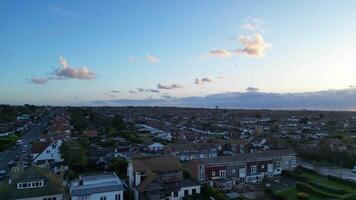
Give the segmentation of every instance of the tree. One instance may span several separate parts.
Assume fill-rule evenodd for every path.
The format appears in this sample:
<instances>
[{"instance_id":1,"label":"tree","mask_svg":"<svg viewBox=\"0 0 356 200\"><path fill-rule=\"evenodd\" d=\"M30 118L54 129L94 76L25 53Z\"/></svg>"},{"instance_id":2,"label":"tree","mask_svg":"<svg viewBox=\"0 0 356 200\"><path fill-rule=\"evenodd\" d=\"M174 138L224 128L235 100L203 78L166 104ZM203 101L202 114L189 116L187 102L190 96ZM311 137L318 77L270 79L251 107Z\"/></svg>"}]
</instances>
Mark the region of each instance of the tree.
<instances>
[{"instance_id":1,"label":"tree","mask_svg":"<svg viewBox=\"0 0 356 200\"><path fill-rule=\"evenodd\" d=\"M88 160L87 156L86 155L85 150L82 145L78 142L74 141L69 141L63 143L60 148L60 151L65 163L69 165L70 167L75 168L83 168L87 166Z\"/></svg>"},{"instance_id":2,"label":"tree","mask_svg":"<svg viewBox=\"0 0 356 200\"><path fill-rule=\"evenodd\" d=\"M123 120L122 116L118 115L115 115L115 116L112 123L113 127L117 129L118 130L122 130L126 128L125 124Z\"/></svg>"},{"instance_id":3,"label":"tree","mask_svg":"<svg viewBox=\"0 0 356 200\"><path fill-rule=\"evenodd\" d=\"M126 177L127 173L127 168L128 162L125 160L118 158L116 158L112 160L108 168L109 171L113 171L114 172L121 177Z\"/></svg>"}]
</instances>

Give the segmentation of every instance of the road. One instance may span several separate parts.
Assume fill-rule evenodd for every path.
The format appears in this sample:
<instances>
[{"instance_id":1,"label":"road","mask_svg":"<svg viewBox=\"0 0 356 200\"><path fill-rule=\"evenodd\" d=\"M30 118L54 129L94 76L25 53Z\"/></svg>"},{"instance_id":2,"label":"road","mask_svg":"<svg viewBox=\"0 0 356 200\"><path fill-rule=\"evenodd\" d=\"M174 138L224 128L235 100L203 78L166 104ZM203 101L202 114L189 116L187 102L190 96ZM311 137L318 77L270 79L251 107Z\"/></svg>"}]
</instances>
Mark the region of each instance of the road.
<instances>
[{"instance_id":1,"label":"road","mask_svg":"<svg viewBox=\"0 0 356 200\"><path fill-rule=\"evenodd\" d=\"M24 143L20 146L16 146L17 148L13 150L10 149L3 152L2 153L0 159L0 170L7 170L9 169L8 164L11 160L14 160L15 156L19 155L22 159L28 155L30 150L31 150L31 141L35 140L36 139L40 136L40 134L44 132L48 124L48 122L50 118L50 114L48 114L42 118L38 123L23 134L21 138L23 142ZM28 145L28 152L24 154L22 154L22 146L24 145Z\"/></svg>"},{"instance_id":2,"label":"road","mask_svg":"<svg viewBox=\"0 0 356 200\"><path fill-rule=\"evenodd\" d=\"M349 180L356 182L356 173L352 173L351 169L346 168L332 167L323 166L319 166L313 163L300 160L298 160L298 165L308 169L311 169L316 171L323 175L328 175L344 179Z\"/></svg>"}]
</instances>

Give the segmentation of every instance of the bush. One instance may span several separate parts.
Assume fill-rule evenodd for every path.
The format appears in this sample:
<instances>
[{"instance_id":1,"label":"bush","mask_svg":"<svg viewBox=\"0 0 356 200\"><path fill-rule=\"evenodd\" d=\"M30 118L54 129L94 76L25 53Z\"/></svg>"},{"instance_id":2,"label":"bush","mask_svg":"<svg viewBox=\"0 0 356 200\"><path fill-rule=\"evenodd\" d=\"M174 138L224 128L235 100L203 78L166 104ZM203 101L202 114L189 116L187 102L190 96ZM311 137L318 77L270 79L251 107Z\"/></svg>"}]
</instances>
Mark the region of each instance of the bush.
<instances>
[{"instance_id":1,"label":"bush","mask_svg":"<svg viewBox=\"0 0 356 200\"><path fill-rule=\"evenodd\" d=\"M305 192L309 192L314 194L323 198L337 198L338 196L336 195L327 193L319 190L315 188L309 184L301 182L297 182L296 187L296 188L301 190Z\"/></svg>"},{"instance_id":2,"label":"bush","mask_svg":"<svg viewBox=\"0 0 356 200\"><path fill-rule=\"evenodd\" d=\"M201 191L202 195L210 197L210 196L214 198L216 200L228 200L228 198L224 195L225 194L221 192L212 187L208 186L203 186L201 189Z\"/></svg>"},{"instance_id":3,"label":"bush","mask_svg":"<svg viewBox=\"0 0 356 200\"><path fill-rule=\"evenodd\" d=\"M279 194L274 194L270 196L273 198L271 199L276 200L288 200L288 198Z\"/></svg>"},{"instance_id":4,"label":"bush","mask_svg":"<svg viewBox=\"0 0 356 200\"><path fill-rule=\"evenodd\" d=\"M307 177L300 174L302 173L298 172L284 172L283 174L284 176L292 178L302 182L310 183L312 181Z\"/></svg>"},{"instance_id":5,"label":"bush","mask_svg":"<svg viewBox=\"0 0 356 200\"><path fill-rule=\"evenodd\" d=\"M299 192L298 194L297 192L297 199L304 200L309 199L309 195L303 192Z\"/></svg>"}]
</instances>

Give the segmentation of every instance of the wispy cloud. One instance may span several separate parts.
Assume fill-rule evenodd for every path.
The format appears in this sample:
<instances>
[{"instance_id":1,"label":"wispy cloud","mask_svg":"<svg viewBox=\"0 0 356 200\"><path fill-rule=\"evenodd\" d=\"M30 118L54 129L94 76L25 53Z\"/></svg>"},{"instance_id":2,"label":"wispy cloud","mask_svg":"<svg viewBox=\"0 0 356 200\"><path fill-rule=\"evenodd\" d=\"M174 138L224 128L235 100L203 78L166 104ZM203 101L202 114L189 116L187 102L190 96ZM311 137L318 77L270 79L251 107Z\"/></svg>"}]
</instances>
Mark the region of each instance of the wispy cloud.
<instances>
[{"instance_id":1,"label":"wispy cloud","mask_svg":"<svg viewBox=\"0 0 356 200\"><path fill-rule=\"evenodd\" d=\"M261 30L261 29L263 25L263 24L262 20L261 20L257 18L252 17L248 17L245 21L246 22L242 25L242 29L252 31Z\"/></svg>"},{"instance_id":2,"label":"wispy cloud","mask_svg":"<svg viewBox=\"0 0 356 200\"><path fill-rule=\"evenodd\" d=\"M28 80L30 81L29 82L34 84L43 85L47 83L48 79L46 78L32 78Z\"/></svg>"},{"instance_id":3,"label":"wispy cloud","mask_svg":"<svg viewBox=\"0 0 356 200\"><path fill-rule=\"evenodd\" d=\"M209 53L210 58L211 57L224 58L228 58L232 56L233 55L232 51L225 49L213 49L215 50L211 50Z\"/></svg>"},{"instance_id":4,"label":"wispy cloud","mask_svg":"<svg viewBox=\"0 0 356 200\"><path fill-rule=\"evenodd\" d=\"M200 78L196 78L194 82L196 84L197 84L212 83L213 81L214 80L208 77L206 77L199 79Z\"/></svg>"},{"instance_id":5,"label":"wispy cloud","mask_svg":"<svg viewBox=\"0 0 356 200\"><path fill-rule=\"evenodd\" d=\"M145 106L173 106L196 107L208 107L212 108L217 105L222 108L243 108L247 109L251 108L256 109L299 109L334 110L356 110L356 88L347 88L349 89L335 90L326 90L315 92L293 93L276 93L254 92L231 92L214 94L202 97L193 97L195 96L180 98L174 98L150 99L135 100L129 99L98 100L91 103L95 105L119 105L126 106L124 105Z\"/></svg>"},{"instance_id":6,"label":"wispy cloud","mask_svg":"<svg viewBox=\"0 0 356 200\"><path fill-rule=\"evenodd\" d=\"M151 89L137 88L137 91L140 92L147 92L156 93L160 93L160 91L155 89ZM131 92L129 93L133 93L136 91L131 91L130 89Z\"/></svg>"},{"instance_id":7,"label":"wispy cloud","mask_svg":"<svg viewBox=\"0 0 356 200\"><path fill-rule=\"evenodd\" d=\"M160 89L168 90L173 89L183 88L184 87L180 85L175 83L169 85L165 85L158 83L157 88Z\"/></svg>"},{"instance_id":8,"label":"wispy cloud","mask_svg":"<svg viewBox=\"0 0 356 200\"><path fill-rule=\"evenodd\" d=\"M145 56L145 60L150 63L158 63L159 61L160 60L156 57L152 55L148 54Z\"/></svg>"},{"instance_id":9,"label":"wispy cloud","mask_svg":"<svg viewBox=\"0 0 356 200\"><path fill-rule=\"evenodd\" d=\"M129 56L128 59L130 62L137 62L139 59L137 57L133 56Z\"/></svg>"},{"instance_id":10,"label":"wispy cloud","mask_svg":"<svg viewBox=\"0 0 356 200\"><path fill-rule=\"evenodd\" d=\"M129 90L129 93L133 94L137 94L137 92L133 90Z\"/></svg>"},{"instance_id":11,"label":"wispy cloud","mask_svg":"<svg viewBox=\"0 0 356 200\"><path fill-rule=\"evenodd\" d=\"M253 87L250 87L246 88L246 91L249 92L255 92L259 91L259 88Z\"/></svg>"}]
</instances>

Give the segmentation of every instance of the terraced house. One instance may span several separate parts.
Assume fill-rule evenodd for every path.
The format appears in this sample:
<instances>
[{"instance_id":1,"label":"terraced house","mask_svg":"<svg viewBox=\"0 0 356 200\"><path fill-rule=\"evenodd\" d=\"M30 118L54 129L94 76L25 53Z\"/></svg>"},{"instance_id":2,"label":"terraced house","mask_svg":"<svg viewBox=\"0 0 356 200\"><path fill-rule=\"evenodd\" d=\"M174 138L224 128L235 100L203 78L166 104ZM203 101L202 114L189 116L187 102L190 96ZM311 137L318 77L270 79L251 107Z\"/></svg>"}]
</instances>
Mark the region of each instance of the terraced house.
<instances>
[{"instance_id":1,"label":"terraced house","mask_svg":"<svg viewBox=\"0 0 356 200\"><path fill-rule=\"evenodd\" d=\"M193 160L188 162L187 166L191 175L194 179L203 183L208 183L215 186L217 188L223 190L227 190L231 189L233 185L245 182L256 182L261 181L266 178L272 178L276 175L280 175L283 170L294 170L296 167L296 153L291 150L275 150L271 151L265 151L246 154L239 154L232 156L223 156L214 158Z\"/></svg>"}]
</instances>

